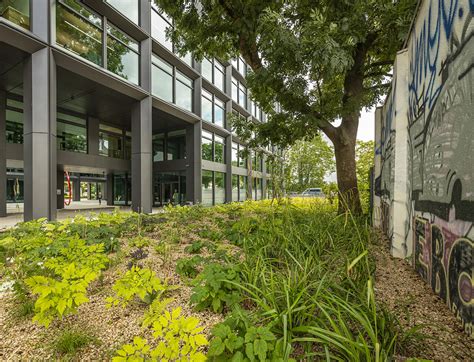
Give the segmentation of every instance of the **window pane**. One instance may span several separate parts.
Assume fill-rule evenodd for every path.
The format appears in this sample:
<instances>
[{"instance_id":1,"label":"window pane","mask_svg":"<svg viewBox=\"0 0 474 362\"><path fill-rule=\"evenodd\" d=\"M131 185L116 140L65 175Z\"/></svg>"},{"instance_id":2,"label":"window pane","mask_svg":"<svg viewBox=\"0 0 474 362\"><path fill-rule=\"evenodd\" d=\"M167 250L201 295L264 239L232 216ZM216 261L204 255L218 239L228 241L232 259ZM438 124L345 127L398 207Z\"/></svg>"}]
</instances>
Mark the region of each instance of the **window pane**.
<instances>
[{"instance_id":1,"label":"window pane","mask_svg":"<svg viewBox=\"0 0 474 362\"><path fill-rule=\"evenodd\" d=\"M232 201L234 201L234 202L239 200L239 176L237 175L232 175Z\"/></svg>"},{"instance_id":2,"label":"window pane","mask_svg":"<svg viewBox=\"0 0 474 362\"><path fill-rule=\"evenodd\" d=\"M223 69L223 67L219 65L218 67L216 64L214 75L214 85L221 90L224 91L225 83L224 78L225 80Z\"/></svg>"},{"instance_id":3,"label":"window pane","mask_svg":"<svg viewBox=\"0 0 474 362\"><path fill-rule=\"evenodd\" d=\"M238 103L245 108L246 108L246 103L247 105L246 98L246 89L243 85L239 84L239 98Z\"/></svg>"},{"instance_id":4,"label":"window pane","mask_svg":"<svg viewBox=\"0 0 474 362\"><path fill-rule=\"evenodd\" d=\"M193 89L188 86L177 80L176 83L176 105L185 109L191 112L192 112L192 90Z\"/></svg>"},{"instance_id":5,"label":"window pane","mask_svg":"<svg viewBox=\"0 0 474 362\"><path fill-rule=\"evenodd\" d=\"M30 24L29 17L30 11L29 0L5 0L0 2L0 12L1 16L8 20L21 26L26 29L30 29Z\"/></svg>"},{"instance_id":6,"label":"window pane","mask_svg":"<svg viewBox=\"0 0 474 362\"><path fill-rule=\"evenodd\" d=\"M202 145L202 159L204 160L213 161L212 152L212 139L210 139L204 136L204 132L205 133L203 130Z\"/></svg>"},{"instance_id":7,"label":"window pane","mask_svg":"<svg viewBox=\"0 0 474 362\"><path fill-rule=\"evenodd\" d=\"M102 30L91 24L98 23L102 27L102 22L101 18L86 10L89 15L88 18L90 22L88 22L59 3L56 9L56 40L57 44L94 63L98 65L102 65ZM73 3L77 6L83 7L75 2Z\"/></svg>"},{"instance_id":8,"label":"window pane","mask_svg":"<svg viewBox=\"0 0 474 362\"><path fill-rule=\"evenodd\" d=\"M225 202L225 173L219 172L214 172L215 182L215 204L221 204Z\"/></svg>"},{"instance_id":9,"label":"window pane","mask_svg":"<svg viewBox=\"0 0 474 362\"><path fill-rule=\"evenodd\" d=\"M232 143L232 158L231 162L233 166L238 166L238 144L234 143Z\"/></svg>"},{"instance_id":10,"label":"window pane","mask_svg":"<svg viewBox=\"0 0 474 362\"><path fill-rule=\"evenodd\" d=\"M208 171L204 170L202 172L202 204L205 205L212 205L213 203L213 176L212 171Z\"/></svg>"},{"instance_id":11,"label":"window pane","mask_svg":"<svg viewBox=\"0 0 474 362\"><path fill-rule=\"evenodd\" d=\"M218 136L215 136L215 150L214 161L217 162L221 163L225 163L225 148L224 139Z\"/></svg>"},{"instance_id":12,"label":"window pane","mask_svg":"<svg viewBox=\"0 0 474 362\"><path fill-rule=\"evenodd\" d=\"M85 126L78 125L67 123L61 119L57 119L57 141L58 149L68 151L86 153L87 151L87 130Z\"/></svg>"},{"instance_id":13,"label":"window pane","mask_svg":"<svg viewBox=\"0 0 474 362\"><path fill-rule=\"evenodd\" d=\"M210 122L214 121L213 120L212 113L212 101L203 96L202 99L202 118L207 121Z\"/></svg>"},{"instance_id":14,"label":"window pane","mask_svg":"<svg viewBox=\"0 0 474 362\"><path fill-rule=\"evenodd\" d=\"M122 137L102 132L99 132L99 154L103 156L117 158L122 158Z\"/></svg>"},{"instance_id":15,"label":"window pane","mask_svg":"<svg viewBox=\"0 0 474 362\"><path fill-rule=\"evenodd\" d=\"M170 74L159 68L153 64L152 69L152 94L164 100L169 102L173 102L173 78Z\"/></svg>"},{"instance_id":16,"label":"window pane","mask_svg":"<svg viewBox=\"0 0 474 362\"><path fill-rule=\"evenodd\" d=\"M23 144L23 113L8 109L6 111L6 143Z\"/></svg>"},{"instance_id":17,"label":"window pane","mask_svg":"<svg viewBox=\"0 0 474 362\"><path fill-rule=\"evenodd\" d=\"M153 136L153 161L155 162L164 160L164 134L158 134Z\"/></svg>"},{"instance_id":18,"label":"window pane","mask_svg":"<svg viewBox=\"0 0 474 362\"><path fill-rule=\"evenodd\" d=\"M167 145L167 160L185 159L186 138L184 131L179 131L178 134L168 134Z\"/></svg>"},{"instance_id":19,"label":"window pane","mask_svg":"<svg viewBox=\"0 0 474 362\"><path fill-rule=\"evenodd\" d=\"M152 8L152 37L154 38L172 52L173 48L172 42L166 38L166 29L171 26L165 19L162 15L157 12L156 9Z\"/></svg>"},{"instance_id":20,"label":"window pane","mask_svg":"<svg viewBox=\"0 0 474 362\"><path fill-rule=\"evenodd\" d=\"M139 84L139 55L132 50L123 43L108 35L107 42L107 69L135 84ZM120 41L126 41L128 46L138 45L137 44L115 28L109 27L110 33L121 34Z\"/></svg>"},{"instance_id":21,"label":"window pane","mask_svg":"<svg viewBox=\"0 0 474 362\"><path fill-rule=\"evenodd\" d=\"M247 198L247 189L248 185L247 184L248 180L247 176L240 176L239 179L239 200L242 201L246 200Z\"/></svg>"},{"instance_id":22,"label":"window pane","mask_svg":"<svg viewBox=\"0 0 474 362\"><path fill-rule=\"evenodd\" d=\"M213 68L212 64L208 59L204 58L202 61L201 66L201 70L202 76L212 83L212 74Z\"/></svg>"},{"instance_id":23,"label":"window pane","mask_svg":"<svg viewBox=\"0 0 474 362\"><path fill-rule=\"evenodd\" d=\"M107 0L108 4L109 3L124 15L134 22L136 24L140 23L139 22L139 5L137 0Z\"/></svg>"},{"instance_id":24,"label":"window pane","mask_svg":"<svg viewBox=\"0 0 474 362\"><path fill-rule=\"evenodd\" d=\"M225 113L224 108L221 108L216 102L214 110L214 123L219 126L224 127L224 123Z\"/></svg>"},{"instance_id":25,"label":"window pane","mask_svg":"<svg viewBox=\"0 0 474 362\"><path fill-rule=\"evenodd\" d=\"M232 95L232 100L237 103L238 103L238 86L236 81L233 77L232 79L232 85L231 89Z\"/></svg>"}]
</instances>

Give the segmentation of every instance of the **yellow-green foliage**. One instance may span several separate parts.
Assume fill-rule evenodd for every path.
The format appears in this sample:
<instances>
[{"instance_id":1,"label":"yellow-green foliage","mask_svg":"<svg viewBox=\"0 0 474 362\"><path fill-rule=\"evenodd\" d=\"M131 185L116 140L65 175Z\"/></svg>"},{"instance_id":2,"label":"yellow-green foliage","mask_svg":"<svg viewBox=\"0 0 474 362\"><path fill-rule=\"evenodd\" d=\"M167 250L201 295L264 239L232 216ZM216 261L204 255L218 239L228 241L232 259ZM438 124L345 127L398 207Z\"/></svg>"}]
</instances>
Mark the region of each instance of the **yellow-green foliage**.
<instances>
[{"instance_id":1,"label":"yellow-green foliage","mask_svg":"<svg viewBox=\"0 0 474 362\"><path fill-rule=\"evenodd\" d=\"M39 296L35 303L35 315L33 320L47 327L57 317L61 317L68 314L76 313L78 307L82 304L89 301L86 295L87 288L90 282L97 278L97 273L89 269L80 269L76 268L75 264L71 263L62 270L60 281L50 277L40 276L34 276L26 280L26 284L31 287L34 294L38 294Z\"/></svg>"},{"instance_id":2,"label":"yellow-green foliage","mask_svg":"<svg viewBox=\"0 0 474 362\"><path fill-rule=\"evenodd\" d=\"M116 295L106 299L108 308L109 307L120 305L124 307L131 301L133 297L137 296L144 302L149 304L159 295L160 295L169 289L168 285L162 282L151 269L147 268L142 269L138 266L134 266L129 270L127 271L123 277L116 281L113 287Z\"/></svg>"},{"instance_id":3,"label":"yellow-green foliage","mask_svg":"<svg viewBox=\"0 0 474 362\"><path fill-rule=\"evenodd\" d=\"M122 348L116 352L117 356L113 358L113 362L132 361L142 361L146 360L157 361L191 361L196 362L205 361L207 357L201 352L202 347L208 345L208 341L203 333L203 327L199 327L199 319L192 317L187 317L181 316L181 308L176 308L170 312L166 310L154 318L152 329L157 343L156 348L152 349L146 340L139 337L135 337L133 343L122 346Z\"/></svg>"}]
</instances>

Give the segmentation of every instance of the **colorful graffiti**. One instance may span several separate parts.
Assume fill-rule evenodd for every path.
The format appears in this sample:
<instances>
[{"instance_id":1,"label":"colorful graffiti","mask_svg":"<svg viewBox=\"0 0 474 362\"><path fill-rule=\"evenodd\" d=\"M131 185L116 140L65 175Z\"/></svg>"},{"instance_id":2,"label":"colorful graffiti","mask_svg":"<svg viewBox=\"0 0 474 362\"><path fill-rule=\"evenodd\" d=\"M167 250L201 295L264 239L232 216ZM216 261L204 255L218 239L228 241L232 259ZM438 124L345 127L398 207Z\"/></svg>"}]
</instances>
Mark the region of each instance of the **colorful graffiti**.
<instances>
[{"instance_id":1,"label":"colorful graffiti","mask_svg":"<svg viewBox=\"0 0 474 362\"><path fill-rule=\"evenodd\" d=\"M446 222L436 218L432 221L426 218L418 216L414 218L414 245L413 258L415 270L429 283L434 291L449 305L451 309L464 323L464 327L468 333L473 334L474 285L472 273L474 242L466 237L472 228L472 223Z\"/></svg>"},{"instance_id":2,"label":"colorful graffiti","mask_svg":"<svg viewBox=\"0 0 474 362\"><path fill-rule=\"evenodd\" d=\"M463 323L467 332L473 335L474 305L473 293L474 213L474 0L423 0L421 4L407 43L407 52L406 68L395 71L391 91L382 108L382 132L375 144L380 144L380 173L375 175L381 216L378 224L392 241L392 250L407 250L406 256L412 253L414 269L431 285L434 292L444 300ZM403 182L409 190L408 195L394 195L394 182ZM408 211L403 214L403 223L397 212L393 211L394 205L406 205ZM407 150L407 162L394 163L401 155L399 147ZM408 131L406 136L399 136L400 126L405 131L405 123ZM404 86L397 85L397 78L407 80ZM394 168L398 176L394 181L391 172ZM394 97L395 91L405 96L396 98L396 104ZM407 114L400 114L399 109L405 109Z\"/></svg>"}]
</instances>

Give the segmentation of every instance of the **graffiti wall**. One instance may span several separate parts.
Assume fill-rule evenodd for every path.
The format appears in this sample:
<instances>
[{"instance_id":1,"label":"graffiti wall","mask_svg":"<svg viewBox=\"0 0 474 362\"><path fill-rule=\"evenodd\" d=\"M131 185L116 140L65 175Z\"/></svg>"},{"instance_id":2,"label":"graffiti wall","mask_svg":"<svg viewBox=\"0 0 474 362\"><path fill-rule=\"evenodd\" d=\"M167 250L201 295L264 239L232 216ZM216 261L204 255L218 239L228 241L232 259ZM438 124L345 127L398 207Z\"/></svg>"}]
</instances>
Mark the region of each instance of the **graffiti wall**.
<instances>
[{"instance_id":1,"label":"graffiti wall","mask_svg":"<svg viewBox=\"0 0 474 362\"><path fill-rule=\"evenodd\" d=\"M416 270L462 321L467 332L473 336L474 282L473 272L474 234L474 6L474 0L423 0L406 43L406 72L395 72L391 91L376 120L383 129L390 126L393 133L389 140L386 133L381 132L376 157L380 172L376 176L376 195L379 199L379 218L374 218L375 224L382 228L392 243L392 250L406 250L404 257L411 256ZM407 212L403 213L404 224L394 222L399 214L396 208L406 204ZM406 186L407 191L404 195L394 192L399 184ZM405 145L407 150L403 159L394 158ZM391 167L396 169L393 184L388 171ZM395 115L389 118L390 110L396 108ZM401 135L398 125L406 131ZM386 222L385 215L393 220Z\"/></svg>"}]
</instances>

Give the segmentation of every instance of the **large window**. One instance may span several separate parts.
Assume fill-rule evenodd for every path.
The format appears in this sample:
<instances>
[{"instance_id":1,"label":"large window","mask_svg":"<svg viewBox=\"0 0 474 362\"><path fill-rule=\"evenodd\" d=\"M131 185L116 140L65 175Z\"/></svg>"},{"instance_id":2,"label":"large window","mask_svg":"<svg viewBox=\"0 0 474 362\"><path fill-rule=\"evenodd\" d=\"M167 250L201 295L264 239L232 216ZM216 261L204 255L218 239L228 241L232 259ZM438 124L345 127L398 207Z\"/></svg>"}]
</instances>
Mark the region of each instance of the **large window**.
<instances>
[{"instance_id":1,"label":"large window","mask_svg":"<svg viewBox=\"0 0 474 362\"><path fill-rule=\"evenodd\" d=\"M245 150L245 147L237 143L232 142L232 166L238 167L247 168L247 160L244 156L243 154Z\"/></svg>"},{"instance_id":2,"label":"large window","mask_svg":"<svg viewBox=\"0 0 474 362\"><path fill-rule=\"evenodd\" d=\"M102 48L103 48L102 38L103 30L103 23L101 17L81 4L74 0L61 0L56 7L56 40L57 44L98 65L103 66Z\"/></svg>"},{"instance_id":3,"label":"large window","mask_svg":"<svg viewBox=\"0 0 474 362\"><path fill-rule=\"evenodd\" d=\"M135 24L139 24L139 0L107 0L108 4L109 3L124 15L134 22Z\"/></svg>"},{"instance_id":4,"label":"large window","mask_svg":"<svg viewBox=\"0 0 474 362\"><path fill-rule=\"evenodd\" d=\"M262 198L262 185L263 187L262 179L260 178L254 178L254 185L253 183L254 199L257 200L261 200Z\"/></svg>"},{"instance_id":5,"label":"large window","mask_svg":"<svg viewBox=\"0 0 474 362\"><path fill-rule=\"evenodd\" d=\"M107 28L108 37L107 40L107 69L135 84L139 84L139 43L131 38L114 26L108 23Z\"/></svg>"},{"instance_id":6,"label":"large window","mask_svg":"<svg viewBox=\"0 0 474 362\"><path fill-rule=\"evenodd\" d=\"M247 199L248 181L248 177L246 176L239 176L239 201L243 201Z\"/></svg>"},{"instance_id":7,"label":"large window","mask_svg":"<svg viewBox=\"0 0 474 362\"><path fill-rule=\"evenodd\" d=\"M248 107L247 106L247 88L240 82L235 78L233 76L232 81L232 99L237 103L244 108Z\"/></svg>"},{"instance_id":8,"label":"large window","mask_svg":"<svg viewBox=\"0 0 474 362\"><path fill-rule=\"evenodd\" d=\"M257 102L253 102L252 105L252 116L258 120L261 120L261 112L259 106L255 103Z\"/></svg>"},{"instance_id":9,"label":"large window","mask_svg":"<svg viewBox=\"0 0 474 362\"><path fill-rule=\"evenodd\" d=\"M2 0L0 3L0 16L26 29L30 29L30 0Z\"/></svg>"},{"instance_id":10,"label":"large window","mask_svg":"<svg viewBox=\"0 0 474 362\"><path fill-rule=\"evenodd\" d=\"M162 59L152 54L152 94L170 103L174 103L178 106L191 112L193 111L193 81Z\"/></svg>"},{"instance_id":11,"label":"large window","mask_svg":"<svg viewBox=\"0 0 474 362\"><path fill-rule=\"evenodd\" d=\"M127 139L131 144L131 138L126 135L121 129L100 123L99 128L99 154L103 156L115 158L125 158L129 155L126 154L124 145L127 143Z\"/></svg>"},{"instance_id":12,"label":"large window","mask_svg":"<svg viewBox=\"0 0 474 362\"><path fill-rule=\"evenodd\" d=\"M215 59L211 60L204 58L201 64L201 70L203 77L207 79L209 82L214 84L218 88L223 91L225 90L225 70L223 65Z\"/></svg>"},{"instance_id":13,"label":"large window","mask_svg":"<svg viewBox=\"0 0 474 362\"><path fill-rule=\"evenodd\" d=\"M232 175L232 201L238 201L239 199L239 175Z\"/></svg>"},{"instance_id":14,"label":"large window","mask_svg":"<svg viewBox=\"0 0 474 362\"><path fill-rule=\"evenodd\" d=\"M202 117L205 121L216 124L221 127L225 127L225 107L224 102L219 99L214 95L210 93L203 89L202 90Z\"/></svg>"},{"instance_id":15,"label":"large window","mask_svg":"<svg viewBox=\"0 0 474 362\"><path fill-rule=\"evenodd\" d=\"M225 139L213 133L203 130L202 133L202 159L215 162L221 163L225 163Z\"/></svg>"},{"instance_id":16,"label":"large window","mask_svg":"<svg viewBox=\"0 0 474 362\"><path fill-rule=\"evenodd\" d=\"M19 144L23 144L23 129L24 125L23 116L23 102L7 98L6 117L6 142L9 143Z\"/></svg>"},{"instance_id":17,"label":"large window","mask_svg":"<svg viewBox=\"0 0 474 362\"><path fill-rule=\"evenodd\" d=\"M262 172L262 156L259 152L255 151L253 154L252 161L252 168L255 172L256 171Z\"/></svg>"},{"instance_id":18,"label":"large window","mask_svg":"<svg viewBox=\"0 0 474 362\"><path fill-rule=\"evenodd\" d=\"M110 23L107 24L106 35L107 40L105 50L103 41L104 23L101 16L89 9L77 0L59 0L56 10L56 40L57 44L90 61L98 65L103 66L114 73L126 79L135 84L139 84L139 67L140 47L138 42ZM106 52L106 57L107 61L104 65L103 53Z\"/></svg>"},{"instance_id":19,"label":"large window","mask_svg":"<svg viewBox=\"0 0 474 362\"><path fill-rule=\"evenodd\" d=\"M152 141L153 147L153 162L164 161L165 143L165 134L161 133L162 134L157 134L153 135Z\"/></svg>"},{"instance_id":20,"label":"large window","mask_svg":"<svg viewBox=\"0 0 474 362\"><path fill-rule=\"evenodd\" d=\"M180 131L175 131L167 133L167 160L184 159L186 154L186 137L185 130L178 130Z\"/></svg>"},{"instance_id":21,"label":"large window","mask_svg":"<svg viewBox=\"0 0 474 362\"><path fill-rule=\"evenodd\" d=\"M59 150L69 151L74 152L87 153L87 123L86 119L79 117L59 112L57 114L57 145Z\"/></svg>"},{"instance_id":22,"label":"large window","mask_svg":"<svg viewBox=\"0 0 474 362\"><path fill-rule=\"evenodd\" d=\"M238 57L237 59L232 59L232 64L235 69L243 76L245 77L247 74L247 67L245 62L242 57Z\"/></svg>"},{"instance_id":23,"label":"large window","mask_svg":"<svg viewBox=\"0 0 474 362\"><path fill-rule=\"evenodd\" d=\"M221 172L204 170L202 170L202 204L205 205L221 204L225 202L225 180L226 174Z\"/></svg>"}]
</instances>

